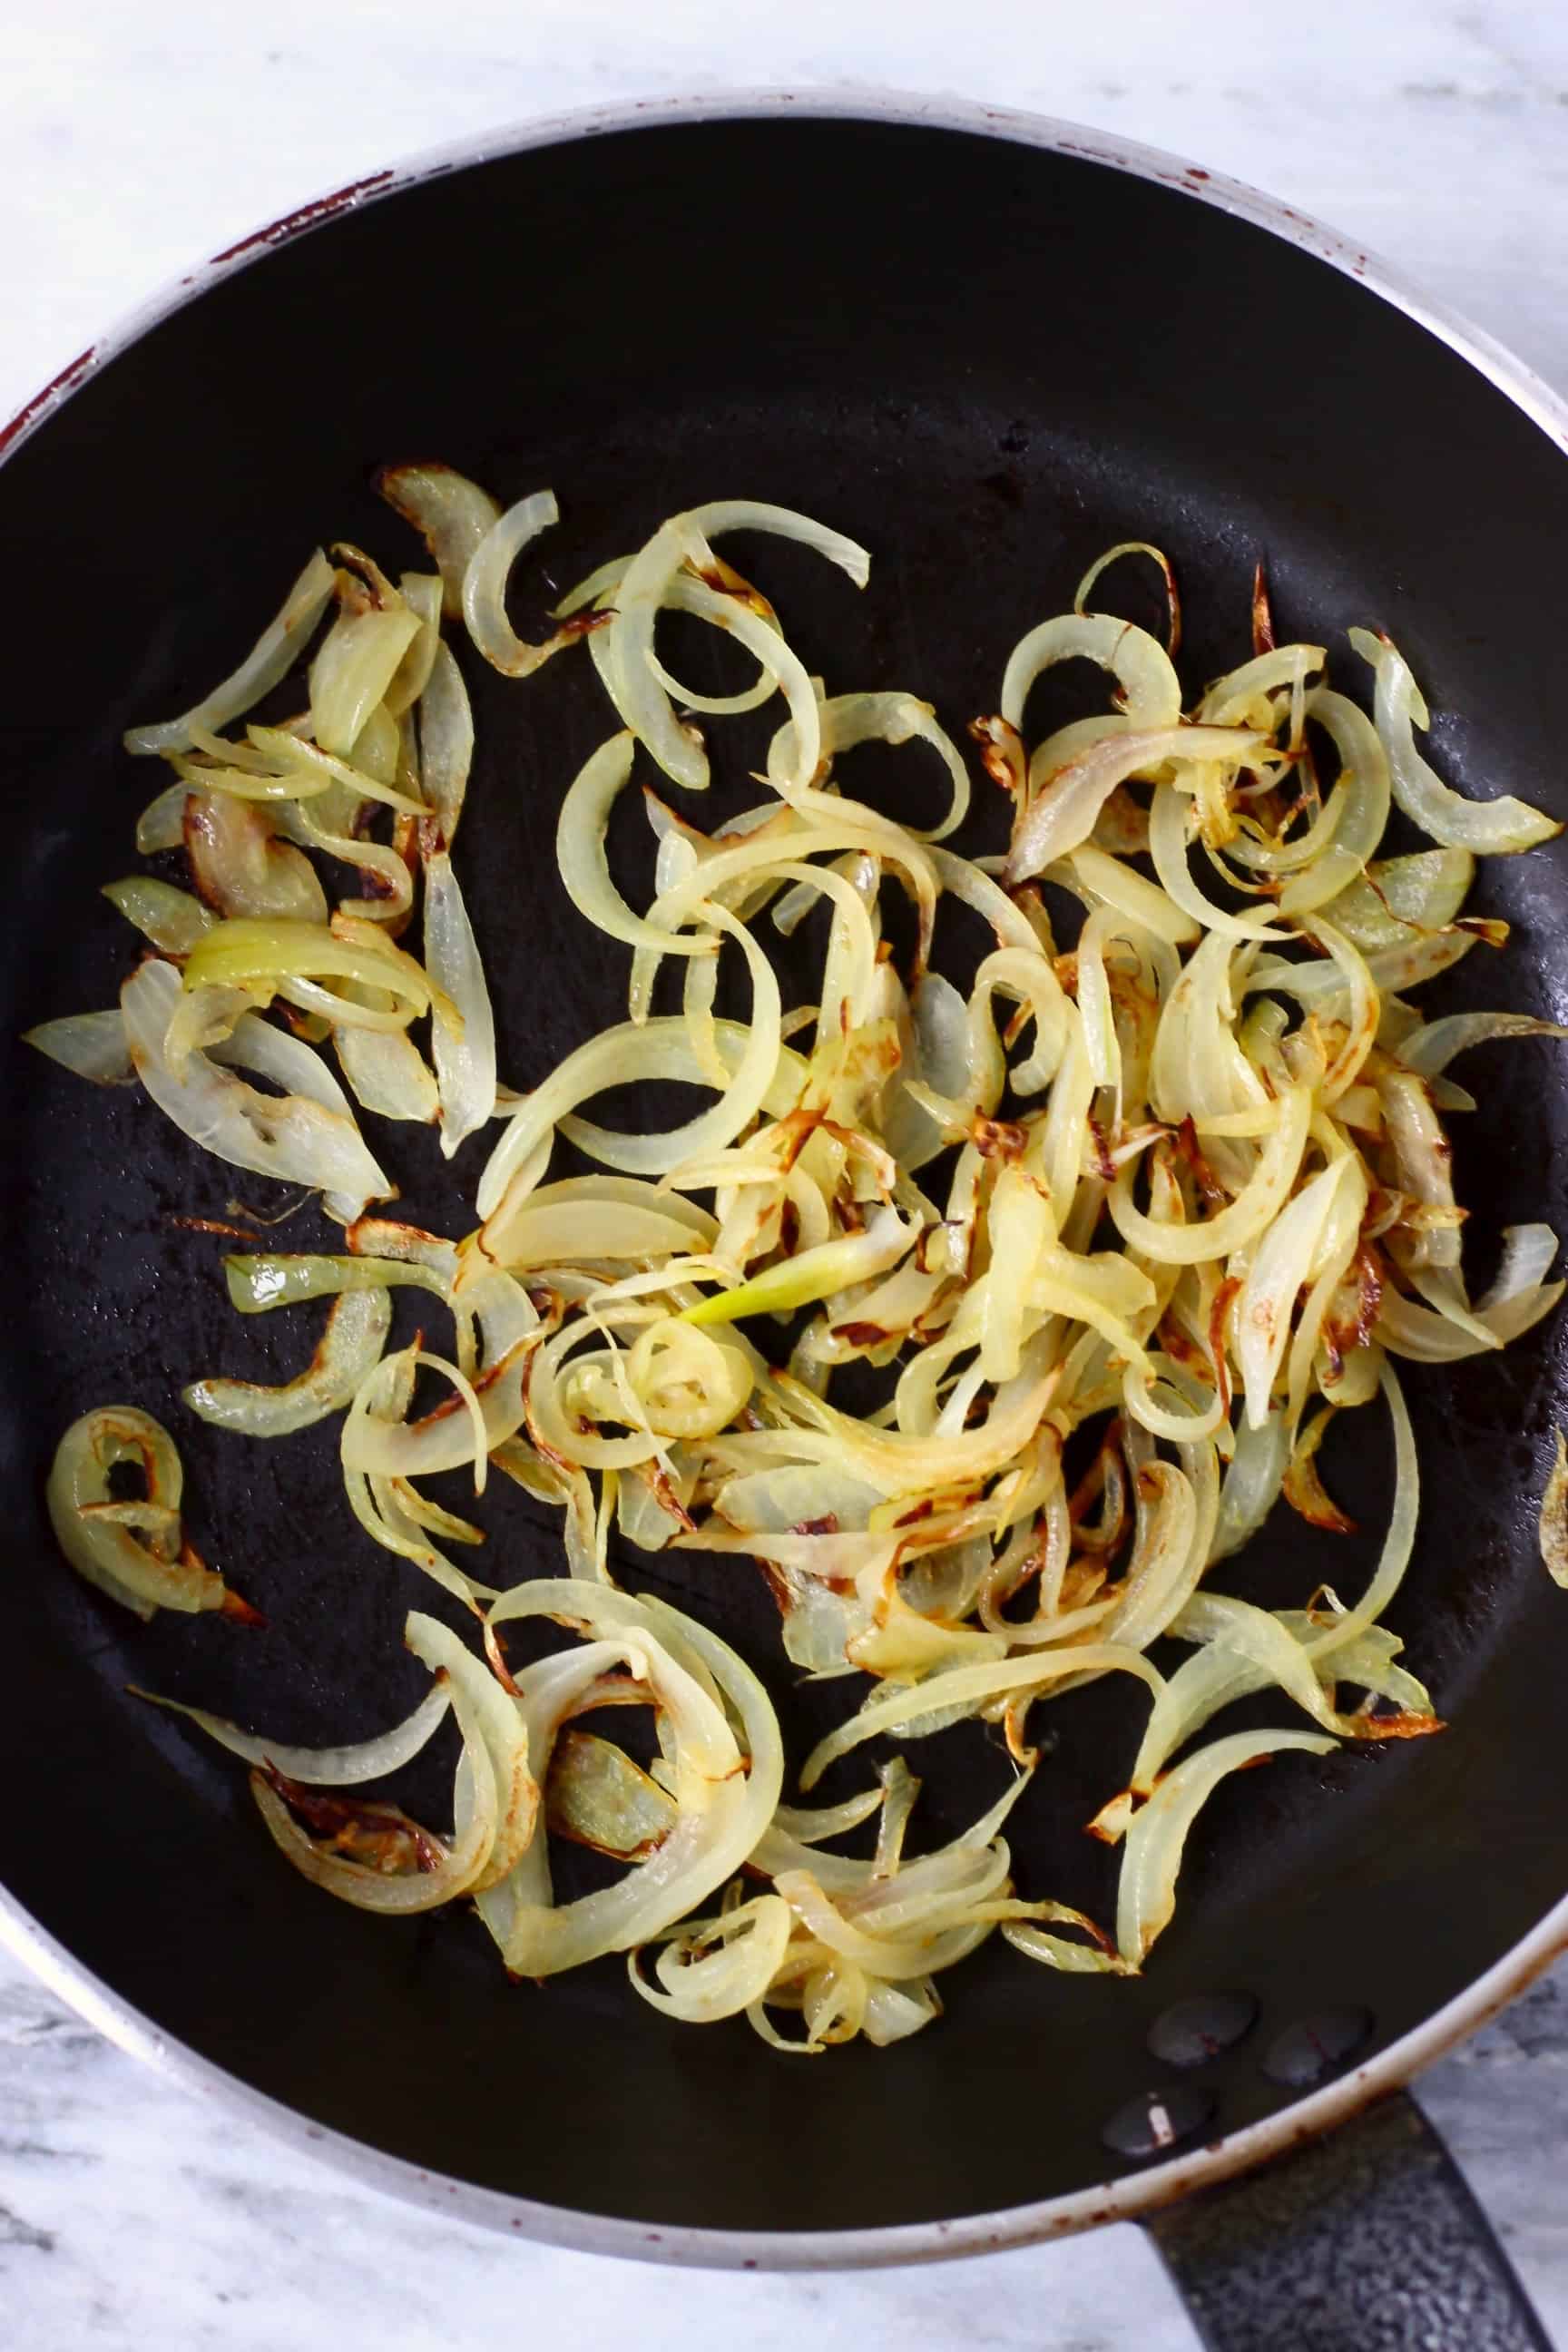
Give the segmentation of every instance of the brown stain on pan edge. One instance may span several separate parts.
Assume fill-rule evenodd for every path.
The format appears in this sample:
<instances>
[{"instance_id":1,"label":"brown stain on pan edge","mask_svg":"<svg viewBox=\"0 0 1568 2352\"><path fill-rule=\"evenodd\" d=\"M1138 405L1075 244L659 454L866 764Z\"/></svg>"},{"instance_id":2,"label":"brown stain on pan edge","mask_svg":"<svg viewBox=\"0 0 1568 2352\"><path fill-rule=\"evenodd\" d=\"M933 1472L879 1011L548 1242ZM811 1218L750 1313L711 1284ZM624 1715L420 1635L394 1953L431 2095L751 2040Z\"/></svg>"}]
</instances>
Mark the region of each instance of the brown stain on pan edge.
<instances>
[{"instance_id":1,"label":"brown stain on pan edge","mask_svg":"<svg viewBox=\"0 0 1568 2352\"><path fill-rule=\"evenodd\" d=\"M207 268L220 268L251 253L285 243L357 205L366 195L386 190L398 175L388 167L336 189L276 219L211 257ZM76 388L95 365L100 346L94 342L68 362L0 426L0 460ZM184 274L177 283L186 295L200 285L200 272Z\"/></svg>"},{"instance_id":2,"label":"brown stain on pan edge","mask_svg":"<svg viewBox=\"0 0 1568 2352\"><path fill-rule=\"evenodd\" d=\"M4 455L72 390L93 366L99 347L94 343L74 358L41 388L0 429L0 457Z\"/></svg>"},{"instance_id":3,"label":"brown stain on pan edge","mask_svg":"<svg viewBox=\"0 0 1568 2352\"><path fill-rule=\"evenodd\" d=\"M364 195L389 187L396 175L390 167L363 177L313 200L255 231L212 257L211 267L223 266L258 249L281 244L355 205Z\"/></svg>"}]
</instances>

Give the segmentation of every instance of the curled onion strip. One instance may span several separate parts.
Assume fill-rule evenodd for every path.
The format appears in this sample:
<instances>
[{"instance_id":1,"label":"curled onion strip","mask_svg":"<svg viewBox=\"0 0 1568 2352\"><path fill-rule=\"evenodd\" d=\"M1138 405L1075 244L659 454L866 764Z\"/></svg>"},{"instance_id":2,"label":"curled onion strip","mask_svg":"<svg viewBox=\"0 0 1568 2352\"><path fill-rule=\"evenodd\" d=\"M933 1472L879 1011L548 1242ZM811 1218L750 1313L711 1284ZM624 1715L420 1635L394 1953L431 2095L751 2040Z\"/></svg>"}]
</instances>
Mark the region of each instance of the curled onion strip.
<instances>
[{"instance_id":1,"label":"curled onion strip","mask_svg":"<svg viewBox=\"0 0 1568 2352\"><path fill-rule=\"evenodd\" d=\"M1173 1914L1176 1881L1187 1836L1196 1814L1226 1774L1245 1768L1281 1751L1297 1749L1314 1754L1328 1753L1335 1744L1331 1738L1318 1734L1274 1731L1239 1733L1209 1745L1171 1773L1133 1819L1126 1837L1118 1902L1117 1943L1124 1962L1139 1967Z\"/></svg>"},{"instance_id":2,"label":"curled onion strip","mask_svg":"<svg viewBox=\"0 0 1568 2352\"><path fill-rule=\"evenodd\" d=\"M575 1133L595 1158L631 1173L659 1173L694 1154L728 1145L761 1109L779 1061L781 1010L778 982L767 960L743 926L715 902L706 901L705 918L742 947L753 984L753 1017L729 1088L711 1108L664 1135L622 1136L578 1121ZM567 1058L515 1113L481 1176L477 1201L480 1215L489 1219L498 1210L510 1177L541 1139L586 1097L647 1069L646 1033L631 1024L606 1032Z\"/></svg>"},{"instance_id":3,"label":"curled onion strip","mask_svg":"<svg viewBox=\"0 0 1568 2352\"><path fill-rule=\"evenodd\" d=\"M432 1054L440 1103L442 1156L451 1158L467 1137L489 1122L495 1111L497 1081L494 1024L489 989L467 906L447 848L431 845L424 850L426 968L432 992Z\"/></svg>"},{"instance_id":4,"label":"curled onion strip","mask_svg":"<svg viewBox=\"0 0 1568 2352\"><path fill-rule=\"evenodd\" d=\"M296 580L279 611L239 667L189 710L174 719L132 729L123 738L126 750L139 755L177 753L191 747L194 728L219 730L249 709L280 681L293 663L331 599L335 580L333 567L318 549Z\"/></svg>"},{"instance_id":5,"label":"curled onion strip","mask_svg":"<svg viewBox=\"0 0 1568 2352\"><path fill-rule=\"evenodd\" d=\"M218 1377L197 1381L183 1390L184 1402L200 1419L249 1436L270 1438L289 1434L347 1408L379 1360L392 1324L391 1293L379 1286L342 1294L333 1300L322 1337L306 1370L278 1387Z\"/></svg>"},{"instance_id":6,"label":"curled onion strip","mask_svg":"<svg viewBox=\"0 0 1568 2352\"><path fill-rule=\"evenodd\" d=\"M1048 619L1026 634L1008 657L999 705L1005 721L1021 729L1026 703L1033 684L1047 668L1065 660L1087 657L1115 676L1124 701L1128 731L1173 730L1181 714L1180 685L1169 656L1147 632L1110 615L1079 612ZM1155 751L1135 759L1127 772L1166 756Z\"/></svg>"},{"instance_id":7,"label":"curled onion strip","mask_svg":"<svg viewBox=\"0 0 1568 2352\"><path fill-rule=\"evenodd\" d=\"M168 1433L151 1416L130 1405L92 1409L71 1425L57 1448L47 1482L47 1503L53 1531L66 1558L83 1578L145 1620L162 1606L186 1613L218 1610L231 1615L254 1616L202 1562L185 1539L180 1514L184 1477L180 1457ZM110 1472L121 1465L133 1466L144 1480L144 1498L135 1502L116 1502L110 1485Z\"/></svg>"},{"instance_id":8,"label":"curled onion strip","mask_svg":"<svg viewBox=\"0 0 1568 2352\"><path fill-rule=\"evenodd\" d=\"M39 1024L23 1034L23 1041L74 1074L100 1085L121 1085L134 1082L135 1075L121 1011L117 1007L107 1011L68 1016Z\"/></svg>"},{"instance_id":9,"label":"curled onion strip","mask_svg":"<svg viewBox=\"0 0 1568 2352\"><path fill-rule=\"evenodd\" d=\"M678 1820L655 1853L637 1871L615 1885L554 1906L525 1854L519 1868L522 1883L480 1905L510 1967L521 1975L544 1976L611 1950L626 1950L660 1933L710 1895L750 1853L775 1811L782 1781L783 1757L776 1719L762 1686L727 1644L671 1608L579 1580L557 1579L514 1589L492 1605L491 1627L529 1616L552 1616L593 1637L590 1650L620 1649L660 1706L672 1746L671 1779ZM543 1768L563 1714L562 1692L582 1683L582 1668L571 1653L526 1671L520 1683L531 1753Z\"/></svg>"},{"instance_id":10,"label":"curled onion strip","mask_svg":"<svg viewBox=\"0 0 1568 2352\"><path fill-rule=\"evenodd\" d=\"M718 945L710 932L688 935L637 917L625 902L611 879L604 844L613 803L630 778L637 738L627 730L613 737L590 756L563 800L556 835L557 863L564 887L577 910L602 930L630 944L686 956L711 955Z\"/></svg>"},{"instance_id":11,"label":"curled onion strip","mask_svg":"<svg viewBox=\"0 0 1568 2352\"><path fill-rule=\"evenodd\" d=\"M1099 740L1057 772L1024 814L1014 834L1004 878L1012 887L1087 842L1102 808L1116 787L1142 769L1172 758L1239 765L1263 740L1251 730L1170 727L1134 730Z\"/></svg>"},{"instance_id":12,"label":"curled onion strip","mask_svg":"<svg viewBox=\"0 0 1568 2352\"><path fill-rule=\"evenodd\" d=\"M194 1722L225 1749L255 1765L269 1765L293 1780L308 1786L352 1786L397 1771L423 1750L449 1711L452 1698L445 1670L438 1670L431 1687L409 1716L392 1728L360 1742L320 1748L292 1746L247 1733L233 1723L203 1710L149 1692L137 1693L157 1706Z\"/></svg>"},{"instance_id":13,"label":"curled onion strip","mask_svg":"<svg viewBox=\"0 0 1568 2352\"><path fill-rule=\"evenodd\" d=\"M443 608L449 618L462 617L464 583L471 559L501 515L495 499L453 468L437 463L382 467L374 483L382 497L422 535L443 579Z\"/></svg>"},{"instance_id":14,"label":"curled onion strip","mask_svg":"<svg viewBox=\"0 0 1568 2352\"><path fill-rule=\"evenodd\" d=\"M881 1732L899 1731L912 1737L942 1727L937 1719L955 1706L966 1714L994 1699L1041 1690L1051 1682L1079 1673L1124 1672L1133 1675L1157 1695L1164 1679L1137 1650L1110 1643L1084 1643L1059 1654L1000 1664L963 1665L941 1675L915 1689L876 1698L816 1745L801 1771L801 1789L811 1790L832 1761Z\"/></svg>"},{"instance_id":15,"label":"curled onion strip","mask_svg":"<svg viewBox=\"0 0 1568 2352\"><path fill-rule=\"evenodd\" d=\"M1108 1196L1110 1213L1128 1245L1155 1262L1192 1265L1227 1255L1264 1232L1288 1199L1302 1157L1311 1115L1311 1096L1306 1088L1296 1088L1280 1097L1279 1123L1266 1139L1255 1171L1238 1196L1213 1217L1193 1226L1159 1223L1135 1207L1132 1197L1133 1164L1120 1171Z\"/></svg>"},{"instance_id":16,"label":"curled onion strip","mask_svg":"<svg viewBox=\"0 0 1568 2352\"><path fill-rule=\"evenodd\" d=\"M560 519L555 497L548 490L525 497L496 520L469 557L462 580L462 609L466 625L478 652L505 677L525 677L583 633L577 625L564 625L542 644L529 644L520 638L510 625L505 608L506 589L517 557L534 538Z\"/></svg>"},{"instance_id":17,"label":"curled onion strip","mask_svg":"<svg viewBox=\"0 0 1568 2352\"><path fill-rule=\"evenodd\" d=\"M1350 642L1373 669L1375 681L1375 721L1387 751L1395 797L1404 812L1434 840L1444 845L1490 855L1517 853L1552 839L1563 830L1562 824L1523 802L1506 796L1489 803L1472 803L1440 782L1415 745L1414 730L1429 725L1429 713L1407 664L1389 638L1362 629L1350 630Z\"/></svg>"},{"instance_id":18,"label":"curled onion strip","mask_svg":"<svg viewBox=\"0 0 1568 2352\"><path fill-rule=\"evenodd\" d=\"M141 966L121 990L121 1008L132 1064L145 1090L162 1111L204 1149L236 1165L292 1183L320 1188L346 1217L357 1215L368 1199L387 1197L395 1190L369 1152L326 1068L303 1047L258 1024L230 1042L236 1058L268 1061L299 1079L295 1057L312 1063L321 1076L312 1098L300 1092L279 1098L260 1094L199 1052L188 1055L183 1074L174 1072L164 1042L180 993L180 977L170 965L151 961ZM338 1097L335 1105L320 1098L329 1089Z\"/></svg>"},{"instance_id":19,"label":"curled onion strip","mask_svg":"<svg viewBox=\"0 0 1568 2352\"><path fill-rule=\"evenodd\" d=\"M1292 875L1285 883L1279 901L1281 914L1300 916L1328 904L1341 890L1361 877L1382 838L1389 814L1390 782L1388 761L1375 730L1357 705L1330 689L1321 687L1308 697L1307 714L1328 730L1341 757L1342 772L1333 788L1333 803L1343 805L1328 848L1310 866Z\"/></svg>"},{"instance_id":20,"label":"curled onion strip","mask_svg":"<svg viewBox=\"0 0 1568 2352\"><path fill-rule=\"evenodd\" d=\"M713 570L708 540L734 529L753 529L801 541L826 555L864 586L870 561L864 549L787 509L742 499L711 504L667 521L628 564L617 591L616 619L606 634L609 679L618 711L666 773L689 789L702 789L708 782L708 763L701 748L678 721L667 693L658 682L649 665L655 620L677 570L689 562L700 573ZM803 667L790 656L790 671L779 670L799 732L800 782L810 783L820 746L816 698ZM728 625L771 668L783 656L783 642L767 625L738 605Z\"/></svg>"}]
</instances>

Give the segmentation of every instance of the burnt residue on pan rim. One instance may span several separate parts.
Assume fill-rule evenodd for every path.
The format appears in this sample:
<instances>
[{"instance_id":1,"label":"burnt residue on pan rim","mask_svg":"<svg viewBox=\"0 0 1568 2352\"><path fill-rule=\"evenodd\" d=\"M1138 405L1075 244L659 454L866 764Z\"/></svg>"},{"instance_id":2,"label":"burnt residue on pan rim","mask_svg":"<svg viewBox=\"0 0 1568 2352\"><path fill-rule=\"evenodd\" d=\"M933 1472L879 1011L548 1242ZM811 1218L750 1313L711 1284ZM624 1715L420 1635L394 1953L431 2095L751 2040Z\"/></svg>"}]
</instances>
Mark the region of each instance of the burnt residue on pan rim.
<instances>
[{"instance_id":1,"label":"burnt residue on pan rim","mask_svg":"<svg viewBox=\"0 0 1568 2352\"><path fill-rule=\"evenodd\" d=\"M1247 184L1146 144L1058 118L853 81L799 90L736 88L693 95L641 99L538 118L424 152L314 197L229 245L155 292L60 371L0 427L1 463L83 383L174 310L254 259L382 196L506 155L636 130L697 122L796 116L869 121L978 135L1063 154L1172 187L1194 201L1245 218L1343 273L1442 339L1568 453L1568 404L1522 361L1476 324L1432 299L1354 239Z\"/></svg>"}]
</instances>

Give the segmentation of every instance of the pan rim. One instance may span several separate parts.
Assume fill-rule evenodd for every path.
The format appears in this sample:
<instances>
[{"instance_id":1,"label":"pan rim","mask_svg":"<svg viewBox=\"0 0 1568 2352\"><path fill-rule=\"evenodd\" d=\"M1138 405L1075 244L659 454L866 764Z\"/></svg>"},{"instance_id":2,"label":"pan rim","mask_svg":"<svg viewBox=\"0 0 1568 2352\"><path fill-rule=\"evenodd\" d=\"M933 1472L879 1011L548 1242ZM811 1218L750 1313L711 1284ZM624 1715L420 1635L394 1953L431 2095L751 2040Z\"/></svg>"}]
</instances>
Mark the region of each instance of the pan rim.
<instances>
[{"instance_id":1,"label":"pan rim","mask_svg":"<svg viewBox=\"0 0 1568 2352\"><path fill-rule=\"evenodd\" d=\"M863 2230L779 2232L648 2225L546 2204L431 2172L315 2123L170 2037L69 1953L8 1891L0 1886L0 1945L118 2046L173 2081L260 2126L294 2151L434 2212L581 2252L699 2267L790 2271L882 2267L999 2251L1147 2215L1195 2189L1230 2178L1338 2125L1404 2084L1501 2010L1568 1948L1568 1895L1467 1990L1380 2053L1320 2091L1229 2137L1115 2181L985 2214ZM0 426L0 467L86 383L163 320L270 250L380 197L511 154L620 132L696 122L801 118L875 122L978 135L1069 156L1152 181L1247 221L1329 264L1437 337L1568 454L1568 403L1499 341L1414 286L1360 243L1282 201L1162 150L1077 122L963 100L851 81L821 88L725 89L634 100L534 118L437 147L306 204L190 270L133 308Z\"/></svg>"}]
</instances>

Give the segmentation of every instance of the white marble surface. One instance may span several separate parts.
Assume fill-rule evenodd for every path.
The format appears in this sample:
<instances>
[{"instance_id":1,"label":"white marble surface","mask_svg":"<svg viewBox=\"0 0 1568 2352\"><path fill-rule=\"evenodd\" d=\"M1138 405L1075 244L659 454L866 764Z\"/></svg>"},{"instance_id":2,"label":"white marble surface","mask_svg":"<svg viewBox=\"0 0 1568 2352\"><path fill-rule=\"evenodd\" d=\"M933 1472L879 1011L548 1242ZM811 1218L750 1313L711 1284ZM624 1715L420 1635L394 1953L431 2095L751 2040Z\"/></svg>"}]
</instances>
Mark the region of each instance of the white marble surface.
<instances>
[{"instance_id":1,"label":"white marble surface","mask_svg":"<svg viewBox=\"0 0 1568 2352\"><path fill-rule=\"evenodd\" d=\"M11 0L0 29L0 414L7 413L112 320L191 262L314 194L425 147L523 117L636 92L868 79L1036 108L1127 132L1257 183L1349 230L1482 323L1568 390L1568 12L1558 0L1363 1L1208 0L1201 9L1152 0L1088 11L1062 0L468 0L443 11L418 0L275 0L244 12L206 0ZM637 2341L643 2352L736 2338L761 2352L805 2338L818 2352L1190 2352L1195 2341L1151 2253L1133 2230L931 2271L779 2281L673 2275L523 2247L412 2212L290 2158L140 2070L0 1959L0 2331L12 2352L274 2352L330 2338L340 2352L421 2352L438 2340ZM1568 2348L1568 1969L1429 2076L1422 2091L1510 2246L1557 2342Z\"/></svg>"}]
</instances>

